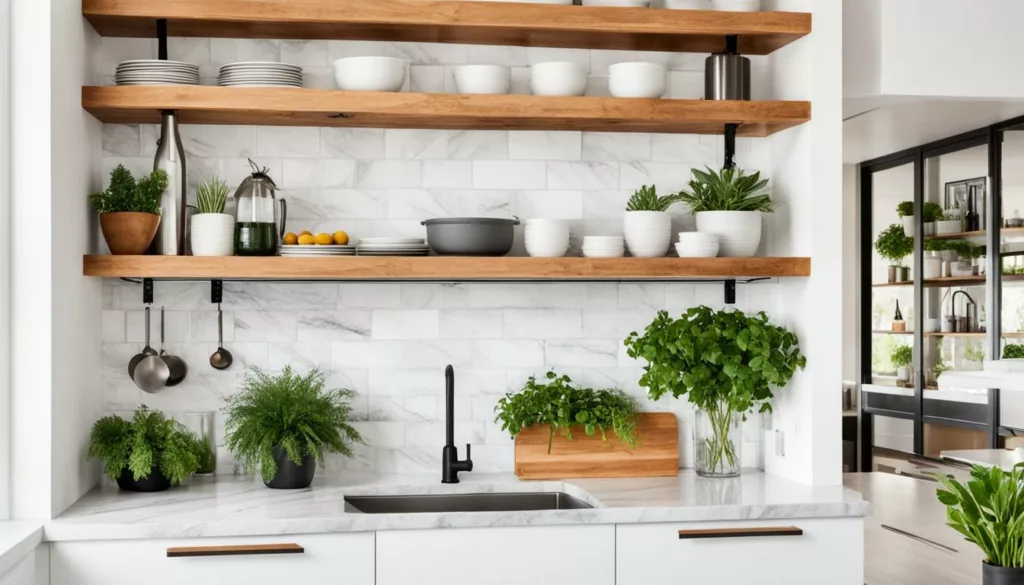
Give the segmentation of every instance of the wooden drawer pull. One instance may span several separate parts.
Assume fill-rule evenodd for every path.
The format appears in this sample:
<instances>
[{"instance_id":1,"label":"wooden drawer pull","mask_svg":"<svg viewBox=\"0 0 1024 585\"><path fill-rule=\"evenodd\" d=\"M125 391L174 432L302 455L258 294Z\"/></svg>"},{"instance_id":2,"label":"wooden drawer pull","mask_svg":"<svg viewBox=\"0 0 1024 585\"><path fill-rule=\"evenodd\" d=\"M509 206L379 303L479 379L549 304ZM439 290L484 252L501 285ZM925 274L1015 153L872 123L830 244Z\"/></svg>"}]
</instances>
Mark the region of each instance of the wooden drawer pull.
<instances>
[{"instance_id":1,"label":"wooden drawer pull","mask_svg":"<svg viewBox=\"0 0 1024 585\"><path fill-rule=\"evenodd\" d=\"M740 528L714 529L680 530L678 532L679 539L703 539L726 538L756 537L779 536L798 536L803 535L803 529L793 526L782 526L780 527L762 527Z\"/></svg>"},{"instance_id":2,"label":"wooden drawer pull","mask_svg":"<svg viewBox=\"0 0 1024 585\"><path fill-rule=\"evenodd\" d=\"M167 549L167 557L193 557L216 556L257 555L284 554L304 554L304 548L294 543L283 543L281 544L247 545L190 547L173 547Z\"/></svg>"}]
</instances>

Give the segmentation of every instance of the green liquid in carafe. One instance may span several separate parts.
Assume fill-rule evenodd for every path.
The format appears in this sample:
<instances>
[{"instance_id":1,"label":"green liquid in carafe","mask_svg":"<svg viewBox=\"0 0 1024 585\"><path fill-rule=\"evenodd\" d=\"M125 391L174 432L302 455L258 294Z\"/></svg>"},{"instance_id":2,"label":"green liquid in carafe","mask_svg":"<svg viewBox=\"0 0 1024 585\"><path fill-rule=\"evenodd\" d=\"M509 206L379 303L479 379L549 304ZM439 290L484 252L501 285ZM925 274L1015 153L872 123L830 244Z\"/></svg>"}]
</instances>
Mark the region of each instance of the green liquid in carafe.
<instances>
[{"instance_id":1,"label":"green liquid in carafe","mask_svg":"<svg viewBox=\"0 0 1024 585\"><path fill-rule=\"evenodd\" d=\"M264 222L235 222L235 246L236 254L242 256L271 256L277 254L278 240L276 224Z\"/></svg>"}]
</instances>

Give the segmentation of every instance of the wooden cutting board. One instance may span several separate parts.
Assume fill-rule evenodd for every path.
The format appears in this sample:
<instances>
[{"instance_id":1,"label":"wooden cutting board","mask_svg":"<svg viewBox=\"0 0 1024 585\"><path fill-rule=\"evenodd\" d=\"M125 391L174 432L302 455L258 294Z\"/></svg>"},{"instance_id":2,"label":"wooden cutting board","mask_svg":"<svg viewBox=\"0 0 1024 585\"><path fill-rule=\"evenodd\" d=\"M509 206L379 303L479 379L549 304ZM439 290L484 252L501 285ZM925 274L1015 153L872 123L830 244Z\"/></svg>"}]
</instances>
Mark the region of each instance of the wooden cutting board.
<instances>
[{"instance_id":1,"label":"wooden cutting board","mask_svg":"<svg viewBox=\"0 0 1024 585\"><path fill-rule=\"evenodd\" d=\"M515 440L515 474L522 479L598 478L676 476L679 468L679 440L677 419L673 413L640 413L637 426L640 442L635 449L630 449L609 430L605 442L598 433L588 437L582 427L572 429L573 441L556 431L550 455L548 451L549 427L535 426L522 430Z\"/></svg>"}]
</instances>

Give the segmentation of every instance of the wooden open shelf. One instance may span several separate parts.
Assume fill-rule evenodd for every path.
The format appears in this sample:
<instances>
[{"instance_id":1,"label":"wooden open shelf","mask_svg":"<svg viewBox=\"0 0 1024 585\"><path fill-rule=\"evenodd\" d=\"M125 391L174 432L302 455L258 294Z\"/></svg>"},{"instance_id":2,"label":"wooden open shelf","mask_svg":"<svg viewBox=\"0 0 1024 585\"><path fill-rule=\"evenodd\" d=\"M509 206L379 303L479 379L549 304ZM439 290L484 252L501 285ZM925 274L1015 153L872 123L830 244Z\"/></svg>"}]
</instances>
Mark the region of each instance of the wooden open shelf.
<instances>
[{"instance_id":1,"label":"wooden open shelf","mask_svg":"<svg viewBox=\"0 0 1024 585\"><path fill-rule=\"evenodd\" d=\"M810 257L767 258L592 258L570 257L555 258L431 256L425 257L362 257L358 256L326 258L142 256L86 255L83 261L83 274L87 276L167 279L274 280L645 280L669 280L695 278L720 279L724 278L803 277L810 275Z\"/></svg>"},{"instance_id":2,"label":"wooden open shelf","mask_svg":"<svg viewBox=\"0 0 1024 585\"><path fill-rule=\"evenodd\" d=\"M765 136L810 120L810 103L795 101L732 101L632 99L514 95L478 95L354 92L296 88L243 88L200 86L106 86L83 88L82 106L104 123L160 123L160 110L176 109L182 123L444 129L572 130L710 134L722 134L727 123L739 123L738 136Z\"/></svg>"},{"instance_id":3,"label":"wooden open shelf","mask_svg":"<svg viewBox=\"0 0 1024 585\"><path fill-rule=\"evenodd\" d=\"M641 8L616 8L450 0L82 0L83 14L101 36L155 37L157 19L167 19L169 36L283 39L327 39L428 42L711 53L725 49L725 35L738 35L739 51L745 54L768 54L812 32L810 13L685 11Z\"/></svg>"},{"instance_id":4,"label":"wooden open shelf","mask_svg":"<svg viewBox=\"0 0 1024 585\"><path fill-rule=\"evenodd\" d=\"M965 239L975 239L984 237L988 234L986 230L974 231L930 236L926 236L924 240L942 240ZM1024 236L1024 227L1018 228L1005 227L1000 229L1000 236Z\"/></svg>"}]
</instances>

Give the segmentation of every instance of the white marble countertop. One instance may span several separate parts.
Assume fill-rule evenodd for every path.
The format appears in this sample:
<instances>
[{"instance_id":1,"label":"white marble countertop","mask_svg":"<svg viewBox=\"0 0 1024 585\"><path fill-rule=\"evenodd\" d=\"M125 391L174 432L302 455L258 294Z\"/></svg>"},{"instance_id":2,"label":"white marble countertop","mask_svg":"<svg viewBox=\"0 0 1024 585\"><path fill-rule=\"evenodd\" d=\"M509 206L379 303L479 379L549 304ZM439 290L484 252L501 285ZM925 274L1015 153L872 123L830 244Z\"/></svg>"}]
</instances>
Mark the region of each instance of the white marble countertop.
<instances>
[{"instance_id":1,"label":"white marble countertop","mask_svg":"<svg viewBox=\"0 0 1024 585\"><path fill-rule=\"evenodd\" d=\"M42 521L0 521L0 577L7 572L22 559L34 550L41 541L43 529Z\"/></svg>"},{"instance_id":2,"label":"white marble countertop","mask_svg":"<svg viewBox=\"0 0 1024 585\"><path fill-rule=\"evenodd\" d=\"M997 466L1005 470L1011 470L1013 466L1024 461L1024 454L1014 450L996 449L978 449L976 450L956 450L942 451L940 455L944 459L948 459L970 464L977 464L987 466Z\"/></svg>"},{"instance_id":3,"label":"white marble countertop","mask_svg":"<svg viewBox=\"0 0 1024 585\"><path fill-rule=\"evenodd\" d=\"M757 519L861 517L870 513L870 504L853 491L840 486L809 486L751 470L736 479L704 479L685 469L677 477L548 481L520 481L511 474L462 474L462 483L445 485L434 475L350 475L317 479L308 490L272 490L253 480L225 477L212 481L195 480L188 486L151 494L126 493L109 484L96 488L44 528L45 541L243 536L466 527L707 521ZM342 500L347 495L543 492L562 491L592 504L593 509L504 512L385 514L353 513Z\"/></svg>"}]
</instances>

